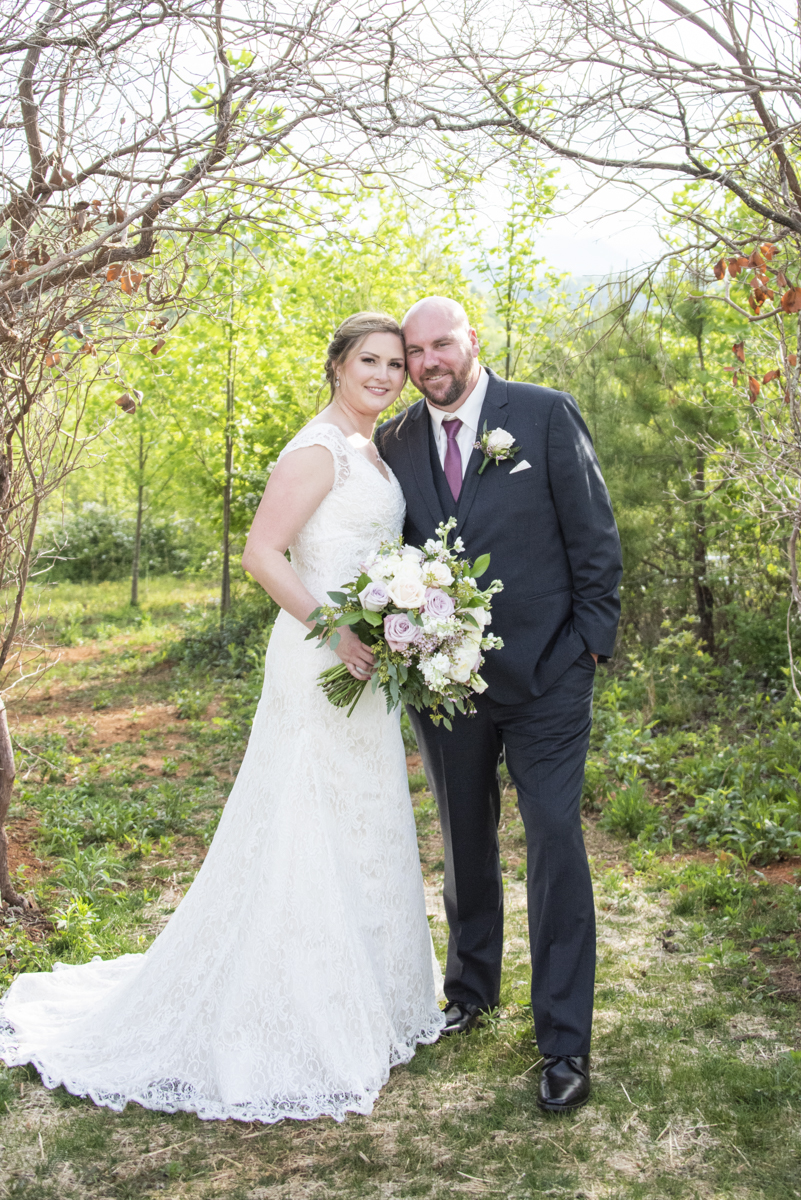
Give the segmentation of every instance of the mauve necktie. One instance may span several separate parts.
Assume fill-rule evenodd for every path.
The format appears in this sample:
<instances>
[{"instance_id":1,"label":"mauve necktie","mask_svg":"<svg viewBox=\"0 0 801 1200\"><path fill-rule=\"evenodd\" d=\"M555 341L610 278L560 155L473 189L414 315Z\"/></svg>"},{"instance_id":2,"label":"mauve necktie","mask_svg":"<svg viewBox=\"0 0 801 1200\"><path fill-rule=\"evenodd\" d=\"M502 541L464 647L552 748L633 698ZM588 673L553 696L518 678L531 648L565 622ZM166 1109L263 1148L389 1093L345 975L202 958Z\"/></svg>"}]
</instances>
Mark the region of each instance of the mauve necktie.
<instances>
[{"instance_id":1,"label":"mauve necktie","mask_svg":"<svg viewBox=\"0 0 801 1200\"><path fill-rule=\"evenodd\" d=\"M462 426L462 420L455 418L443 421L442 425L447 438L447 445L444 463L444 472L454 499L458 501L462 485L462 464L461 453L456 440L457 435Z\"/></svg>"}]
</instances>

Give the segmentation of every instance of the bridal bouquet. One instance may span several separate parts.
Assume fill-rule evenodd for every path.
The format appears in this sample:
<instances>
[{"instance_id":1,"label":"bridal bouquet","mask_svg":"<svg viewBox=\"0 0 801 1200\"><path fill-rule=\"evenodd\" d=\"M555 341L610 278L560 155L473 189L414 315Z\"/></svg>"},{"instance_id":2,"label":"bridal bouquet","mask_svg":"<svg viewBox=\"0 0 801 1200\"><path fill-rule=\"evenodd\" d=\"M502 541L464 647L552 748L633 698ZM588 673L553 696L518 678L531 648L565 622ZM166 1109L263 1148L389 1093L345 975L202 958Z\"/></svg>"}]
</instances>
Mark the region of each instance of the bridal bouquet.
<instances>
[{"instance_id":1,"label":"bridal bouquet","mask_svg":"<svg viewBox=\"0 0 801 1200\"><path fill-rule=\"evenodd\" d=\"M404 545L402 537L383 543L369 560L361 564L361 574L338 591L327 593L334 604L321 606L309 615L316 623L306 640L316 638L336 649L341 626L351 626L361 641L372 649L377 663L372 678L373 693L380 686L386 696L388 711L400 703L430 709L435 724L442 720L450 730L453 712L473 713L472 695L487 688L479 673L484 651L503 646L501 639L484 631L490 620L491 597L504 587L498 580L482 591L476 582L489 568L490 555L484 554L472 564L461 555L464 548L461 537L449 548L447 536L457 521L453 518L436 528L437 539L429 539L422 548ZM355 679L343 663L322 672L319 681L331 703L352 712L368 682Z\"/></svg>"}]
</instances>

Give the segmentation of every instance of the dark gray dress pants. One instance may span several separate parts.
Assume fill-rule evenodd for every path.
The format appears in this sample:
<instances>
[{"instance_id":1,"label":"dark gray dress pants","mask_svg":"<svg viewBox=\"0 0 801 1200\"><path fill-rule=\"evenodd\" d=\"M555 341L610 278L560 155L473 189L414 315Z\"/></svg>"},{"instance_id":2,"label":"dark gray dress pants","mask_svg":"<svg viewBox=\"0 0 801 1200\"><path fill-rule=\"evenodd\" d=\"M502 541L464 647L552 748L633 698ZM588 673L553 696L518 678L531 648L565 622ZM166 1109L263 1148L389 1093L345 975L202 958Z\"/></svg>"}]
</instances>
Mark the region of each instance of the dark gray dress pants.
<instances>
[{"instance_id":1,"label":"dark gray dress pants","mask_svg":"<svg viewBox=\"0 0 801 1200\"><path fill-rule=\"evenodd\" d=\"M538 1045L542 1054L581 1055L590 1050L595 964L595 919L591 879L581 830L580 803L591 724L595 663L587 650L544 694L517 705L500 705L484 695L476 697L476 714L468 718L456 713L451 733L441 724L435 727L426 714L407 710L421 750L425 771L439 808L445 851L444 903L450 931L445 987L446 998L494 1009L499 999L503 945L503 893L498 841L500 807L499 762L502 751L516 789L527 840L527 898L532 967L531 999Z\"/></svg>"}]
</instances>

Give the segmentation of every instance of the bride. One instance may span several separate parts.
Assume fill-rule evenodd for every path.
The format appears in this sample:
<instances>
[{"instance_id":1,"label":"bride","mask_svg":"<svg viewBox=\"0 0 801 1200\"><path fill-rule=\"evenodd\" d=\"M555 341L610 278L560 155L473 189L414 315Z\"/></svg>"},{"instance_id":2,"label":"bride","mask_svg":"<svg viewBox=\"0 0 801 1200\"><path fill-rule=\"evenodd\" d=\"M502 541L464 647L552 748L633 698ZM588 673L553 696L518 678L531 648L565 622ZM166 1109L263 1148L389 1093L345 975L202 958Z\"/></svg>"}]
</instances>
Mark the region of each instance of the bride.
<instances>
[{"instance_id":1,"label":"bride","mask_svg":"<svg viewBox=\"0 0 801 1200\"><path fill-rule=\"evenodd\" d=\"M417 1044L435 1042L444 1021L437 1004L432 951L397 711L388 716L382 694L367 689L350 718L330 705L317 684L319 672L340 658L357 679L370 677L372 653L346 628L336 650L305 641L311 610L357 572L359 562L403 527L404 501L400 486L370 441L375 420L399 395L405 379L404 349L398 324L382 314L360 313L344 321L330 345L326 367L332 402L281 451L249 534L242 564L281 606L267 651L264 685L244 760L203 867L173 917L146 953L19 976L0 1003L0 1056L9 1066L33 1063L47 1087L59 1086L120 1111L129 1100L154 1110L195 1112L202 1118L270 1122L369 1112L393 1065L410 1061Z\"/></svg>"}]
</instances>

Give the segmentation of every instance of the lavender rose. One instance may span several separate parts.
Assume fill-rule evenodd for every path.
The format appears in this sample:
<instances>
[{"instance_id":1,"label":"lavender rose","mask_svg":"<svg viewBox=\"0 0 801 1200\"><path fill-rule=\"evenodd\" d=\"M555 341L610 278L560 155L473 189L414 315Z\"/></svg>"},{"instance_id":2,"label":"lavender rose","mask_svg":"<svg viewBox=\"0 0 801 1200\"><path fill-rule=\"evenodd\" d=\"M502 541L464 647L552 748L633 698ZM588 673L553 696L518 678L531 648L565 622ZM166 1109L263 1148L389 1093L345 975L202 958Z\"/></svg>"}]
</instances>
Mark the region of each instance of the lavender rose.
<instances>
[{"instance_id":1,"label":"lavender rose","mask_svg":"<svg viewBox=\"0 0 801 1200\"><path fill-rule=\"evenodd\" d=\"M374 581L367 585L359 594L359 598L363 608L369 611L378 612L385 608L389 602L390 597L386 585L380 581Z\"/></svg>"},{"instance_id":2,"label":"lavender rose","mask_svg":"<svg viewBox=\"0 0 801 1200\"><path fill-rule=\"evenodd\" d=\"M419 628L411 622L405 613L386 615L383 622L386 641L392 651L403 651L414 641Z\"/></svg>"},{"instance_id":3,"label":"lavender rose","mask_svg":"<svg viewBox=\"0 0 801 1200\"><path fill-rule=\"evenodd\" d=\"M454 613L455 607L453 599L440 589L428 587L425 593L424 611L432 617L442 619L449 617Z\"/></svg>"}]
</instances>

